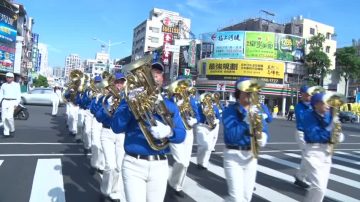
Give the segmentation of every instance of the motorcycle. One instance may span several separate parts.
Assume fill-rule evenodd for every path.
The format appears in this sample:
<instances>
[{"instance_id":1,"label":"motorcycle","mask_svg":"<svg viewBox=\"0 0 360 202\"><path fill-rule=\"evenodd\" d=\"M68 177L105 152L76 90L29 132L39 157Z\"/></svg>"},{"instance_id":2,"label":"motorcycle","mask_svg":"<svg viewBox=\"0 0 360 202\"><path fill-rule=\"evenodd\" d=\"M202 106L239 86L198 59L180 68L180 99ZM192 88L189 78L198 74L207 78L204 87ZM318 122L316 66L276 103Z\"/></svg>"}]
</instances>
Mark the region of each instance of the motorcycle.
<instances>
[{"instance_id":1,"label":"motorcycle","mask_svg":"<svg viewBox=\"0 0 360 202\"><path fill-rule=\"evenodd\" d=\"M24 105L20 104L14 109L14 119L19 120L27 120L29 117L29 113L27 109ZM1 119L1 109L0 111L0 121Z\"/></svg>"}]
</instances>

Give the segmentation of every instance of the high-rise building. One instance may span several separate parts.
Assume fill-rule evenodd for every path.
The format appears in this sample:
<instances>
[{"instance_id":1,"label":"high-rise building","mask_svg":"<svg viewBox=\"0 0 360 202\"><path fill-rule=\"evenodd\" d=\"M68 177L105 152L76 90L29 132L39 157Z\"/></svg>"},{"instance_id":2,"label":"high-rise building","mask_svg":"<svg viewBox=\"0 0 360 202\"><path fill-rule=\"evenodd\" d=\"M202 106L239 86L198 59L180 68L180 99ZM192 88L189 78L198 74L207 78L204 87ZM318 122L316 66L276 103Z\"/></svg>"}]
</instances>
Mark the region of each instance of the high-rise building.
<instances>
[{"instance_id":1,"label":"high-rise building","mask_svg":"<svg viewBox=\"0 0 360 202\"><path fill-rule=\"evenodd\" d=\"M53 76L57 78L62 78L64 74L64 68L62 67L54 67L53 70Z\"/></svg>"},{"instance_id":2,"label":"high-rise building","mask_svg":"<svg viewBox=\"0 0 360 202\"><path fill-rule=\"evenodd\" d=\"M77 54L71 54L65 58L65 68L64 77L68 77L69 74L71 70L77 69L82 70L81 61L80 56Z\"/></svg>"},{"instance_id":3,"label":"high-rise building","mask_svg":"<svg viewBox=\"0 0 360 202\"><path fill-rule=\"evenodd\" d=\"M187 18L180 16L179 13L162 9L154 8L150 11L149 18L142 22L137 26L133 30L132 58L132 61L136 60L144 56L148 52L152 51L157 48L163 45L164 39L164 33L172 33L175 39L185 39L189 38L191 20Z\"/></svg>"},{"instance_id":4,"label":"high-rise building","mask_svg":"<svg viewBox=\"0 0 360 202\"><path fill-rule=\"evenodd\" d=\"M48 74L49 72L48 67L48 52L47 45L42 43L40 43L38 44L39 56L39 60L40 66L39 73L40 73L45 76L51 76L49 75Z\"/></svg>"}]
</instances>

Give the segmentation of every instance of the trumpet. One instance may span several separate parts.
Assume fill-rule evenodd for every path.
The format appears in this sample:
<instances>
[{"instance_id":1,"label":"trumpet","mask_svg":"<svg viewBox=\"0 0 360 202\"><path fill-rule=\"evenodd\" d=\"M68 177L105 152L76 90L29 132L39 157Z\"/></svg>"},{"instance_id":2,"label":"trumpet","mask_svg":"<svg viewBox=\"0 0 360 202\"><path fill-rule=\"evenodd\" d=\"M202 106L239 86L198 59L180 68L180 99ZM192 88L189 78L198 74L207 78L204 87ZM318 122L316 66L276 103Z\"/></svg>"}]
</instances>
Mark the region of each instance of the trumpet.
<instances>
[{"instance_id":1,"label":"trumpet","mask_svg":"<svg viewBox=\"0 0 360 202\"><path fill-rule=\"evenodd\" d=\"M192 108L190 103L190 99L188 91L188 89L191 84L191 80L186 79L182 79L180 80L174 81L168 88L168 96L170 97L174 96L177 100L181 100L183 101L179 108L180 113L182 121L184 125L187 130L190 130L192 127L189 125L187 120L191 117L195 118L195 114Z\"/></svg>"},{"instance_id":2,"label":"trumpet","mask_svg":"<svg viewBox=\"0 0 360 202\"><path fill-rule=\"evenodd\" d=\"M258 141L261 137L262 132L263 128L262 121L262 113L253 113L250 110L249 115L249 119L251 143L251 150L253 154L254 158L258 158L259 152L259 146ZM264 111L263 110L259 101L259 92L265 85L266 84L262 81L256 80L249 80L241 82L238 86L237 86L240 91L247 92L251 93L250 98L250 102L251 104L250 109L254 107L255 108L257 108L260 112Z\"/></svg>"},{"instance_id":3,"label":"trumpet","mask_svg":"<svg viewBox=\"0 0 360 202\"><path fill-rule=\"evenodd\" d=\"M161 150L167 148L169 144L169 139L165 138L158 140L153 137L151 133L148 129L148 126L156 126L156 120L154 116L156 114L158 114L166 124L173 128L173 123L172 116L168 110L165 104L162 96L160 91L160 87L157 87L156 83L151 73L152 55L143 58L128 65L124 68L127 75L126 78L126 84L124 90L124 97L128 104L130 109L134 116L150 147L154 150Z\"/></svg>"},{"instance_id":4,"label":"trumpet","mask_svg":"<svg viewBox=\"0 0 360 202\"><path fill-rule=\"evenodd\" d=\"M210 93L204 93L200 95L200 100L203 113L206 119L206 121L210 129L214 129L216 126L215 120L216 118L215 113L213 107L212 98Z\"/></svg>"},{"instance_id":5,"label":"trumpet","mask_svg":"<svg viewBox=\"0 0 360 202\"><path fill-rule=\"evenodd\" d=\"M339 134L342 132L341 124L338 120L339 110L341 106L345 103L346 103L346 99L344 95L343 95L339 93L329 92L325 94L323 100L327 105L331 107L332 121L333 126L334 126L331 132L330 145L330 153L333 154L335 147L339 142L338 141Z\"/></svg>"}]
</instances>

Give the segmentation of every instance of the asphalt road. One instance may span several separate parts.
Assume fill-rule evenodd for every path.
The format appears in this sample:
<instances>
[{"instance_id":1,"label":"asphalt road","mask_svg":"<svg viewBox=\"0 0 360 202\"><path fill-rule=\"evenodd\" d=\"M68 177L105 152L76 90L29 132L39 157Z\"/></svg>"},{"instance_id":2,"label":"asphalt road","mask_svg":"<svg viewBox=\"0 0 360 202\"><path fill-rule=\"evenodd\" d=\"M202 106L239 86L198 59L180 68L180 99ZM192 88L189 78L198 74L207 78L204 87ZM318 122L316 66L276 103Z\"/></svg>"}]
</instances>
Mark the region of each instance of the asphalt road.
<instances>
[{"instance_id":1,"label":"asphalt road","mask_svg":"<svg viewBox=\"0 0 360 202\"><path fill-rule=\"evenodd\" d=\"M28 106L31 117L26 121L16 121L16 132L14 138L0 138L0 202L23 202L28 201L41 202L37 198L47 196L50 201L60 201L76 202L81 201L94 202L100 200L100 176L90 174L89 156L83 154L82 145L75 143L73 137L69 136L65 123L64 108L60 108L59 116L51 117L51 107L45 106ZM256 190L251 201L301 201L305 191L293 185L293 176L300 161L298 157L300 153L297 145L294 140L294 122L276 118L269 127L271 136L269 144L261 152L258 169ZM346 137L345 142L337 147L337 152L333 159L333 163L337 165L332 170L333 178L329 180L328 193L324 201L360 201L360 124L343 124L343 130ZM226 197L227 188L222 165L222 151L224 147L222 135L220 132L216 151L212 155L209 171L199 171L196 167L196 159L192 158L189 168L184 190L186 194L186 198L176 198L168 192L165 201L221 201ZM173 161L170 157L169 163L171 168ZM193 150L196 152L196 143Z\"/></svg>"}]
</instances>

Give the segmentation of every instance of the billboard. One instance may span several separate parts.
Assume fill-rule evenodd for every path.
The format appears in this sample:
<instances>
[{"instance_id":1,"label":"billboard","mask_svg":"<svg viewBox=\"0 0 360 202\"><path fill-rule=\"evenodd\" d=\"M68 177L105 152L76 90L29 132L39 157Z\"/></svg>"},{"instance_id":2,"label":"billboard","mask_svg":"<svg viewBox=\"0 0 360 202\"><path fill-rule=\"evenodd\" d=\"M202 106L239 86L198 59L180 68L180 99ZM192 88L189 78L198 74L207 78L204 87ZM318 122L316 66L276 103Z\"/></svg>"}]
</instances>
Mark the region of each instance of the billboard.
<instances>
[{"instance_id":1,"label":"billboard","mask_svg":"<svg viewBox=\"0 0 360 202\"><path fill-rule=\"evenodd\" d=\"M15 59L15 48L9 47L4 44L5 43L0 42L0 71L13 72L13 68Z\"/></svg>"},{"instance_id":2,"label":"billboard","mask_svg":"<svg viewBox=\"0 0 360 202\"><path fill-rule=\"evenodd\" d=\"M205 65L206 73L206 77L210 79L221 80L236 80L237 78L242 76L251 77L268 78L266 82L273 83L279 83L283 80L285 71L285 65L283 62L269 61L245 60L217 60L206 60L202 62L203 68ZM273 81L270 79L274 79Z\"/></svg>"},{"instance_id":3,"label":"billboard","mask_svg":"<svg viewBox=\"0 0 360 202\"><path fill-rule=\"evenodd\" d=\"M0 7L0 40L1 42L14 44L14 48L15 47L17 32L17 15L12 11L5 7L1 6Z\"/></svg>"},{"instance_id":4,"label":"billboard","mask_svg":"<svg viewBox=\"0 0 360 202\"><path fill-rule=\"evenodd\" d=\"M263 32L246 32L245 41L245 56L246 58L267 59L276 59L277 57L277 53L274 46L275 44L275 33Z\"/></svg>"},{"instance_id":5,"label":"billboard","mask_svg":"<svg viewBox=\"0 0 360 202\"><path fill-rule=\"evenodd\" d=\"M245 32L241 31L227 31L223 32L217 32L216 35L214 46L214 53L213 57L216 58L243 58L244 56L244 36Z\"/></svg>"},{"instance_id":6,"label":"billboard","mask_svg":"<svg viewBox=\"0 0 360 202\"><path fill-rule=\"evenodd\" d=\"M277 52L277 56L276 59L280 60L298 62L304 62L305 50L305 39L297 36L282 34L276 34L276 39L275 48Z\"/></svg>"},{"instance_id":7,"label":"billboard","mask_svg":"<svg viewBox=\"0 0 360 202\"><path fill-rule=\"evenodd\" d=\"M196 62L196 42L197 41L193 40L191 41L190 42L188 52L188 67L193 68L195 68Z\"/></svg>"}]
</instances>

